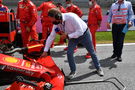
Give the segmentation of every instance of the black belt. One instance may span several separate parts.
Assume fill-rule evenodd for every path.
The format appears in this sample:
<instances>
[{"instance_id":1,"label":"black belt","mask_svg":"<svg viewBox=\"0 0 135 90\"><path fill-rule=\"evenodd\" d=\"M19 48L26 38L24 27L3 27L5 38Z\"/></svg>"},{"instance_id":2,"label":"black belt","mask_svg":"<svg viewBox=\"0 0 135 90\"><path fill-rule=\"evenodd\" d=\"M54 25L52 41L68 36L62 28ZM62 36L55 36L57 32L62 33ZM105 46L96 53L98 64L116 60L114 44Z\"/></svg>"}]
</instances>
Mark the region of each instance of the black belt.
<instances>
[{"instance_id":1,"label":"black belt","mask_svg":"<svg viewBox=\"0 0 135 90\"><path fill-rule=\"evenodd\" d=\"M88 28L88 26L86 30L83 34L83 35L87 32Z\"/></svg>"},{"instance_id":2,"label":"black belt","mask_svg":"<svg viewBox=\"0 0 135 90\"><path fill-rule=\"evenodd\" d=\"M119 25L117 26L125 25L127 23L119 24L113 23L113 25Z\"/></svg>"}]
</instances>

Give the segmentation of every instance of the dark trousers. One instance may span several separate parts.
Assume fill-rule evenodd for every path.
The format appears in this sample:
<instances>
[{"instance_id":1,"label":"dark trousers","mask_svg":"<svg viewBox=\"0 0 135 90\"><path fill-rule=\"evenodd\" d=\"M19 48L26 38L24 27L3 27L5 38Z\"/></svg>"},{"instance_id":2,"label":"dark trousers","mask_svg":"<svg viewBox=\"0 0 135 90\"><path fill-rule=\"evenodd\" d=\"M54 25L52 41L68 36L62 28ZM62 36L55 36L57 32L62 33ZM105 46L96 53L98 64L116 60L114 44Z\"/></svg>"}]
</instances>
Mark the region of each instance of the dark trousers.
<instances>
[{"instance_id":1,"label":"dark trousers","mask_svg":"<svg viewBox=\"0 0 135 90\"><path fill-rule=\"evenodd\" d=\"M121 57L122 53L123 46L125 35L126 34L122 32L123 29L126 24L113 24L112 27L112 31L113 45L113 52L117 57Z\"/></svg>"},{"instance_id":2,"label":"dark trousers","mask_svg":"<svg viewBox=\"0 0 135 90\"><path fill-rule=\"evenodd\" d=\"M78 43L81 43L87 50L90 54L92 58L92 60L97 70L98 69L100 68L100 64L96 54L94 50L94 47L93 47L91 34L89 28L83 35L78 38L74 39L76 38L69 39L68 48L67 52L67 56L70 68L71 71L73 71L71 72L76 71L76 66L75 61L73 56L74 52L74 49Z\"/></svg>"}]
</instances>

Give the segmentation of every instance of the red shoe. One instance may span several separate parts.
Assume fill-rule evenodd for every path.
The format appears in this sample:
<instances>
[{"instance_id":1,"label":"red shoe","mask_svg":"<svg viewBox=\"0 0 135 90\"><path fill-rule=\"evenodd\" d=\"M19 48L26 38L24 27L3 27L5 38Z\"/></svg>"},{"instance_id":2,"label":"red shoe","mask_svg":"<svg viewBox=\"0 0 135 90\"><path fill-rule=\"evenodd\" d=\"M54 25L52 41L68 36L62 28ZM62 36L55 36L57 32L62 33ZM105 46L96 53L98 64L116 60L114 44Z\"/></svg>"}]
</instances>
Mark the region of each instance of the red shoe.
<instances>
[{"instance_id":1,"label":"red shoe","mask_svg":"<svg viewBox=\"0 0 135 90\"><path fill-rule=\"evenodd\" d=\"M74 50L74 53L76 53L78 49L77 46ZM67 47L63 49L65 50L63 51L67 51L68 47Z\"/></svg>"},{"instance_id":2,"label":"red shoe","mask_svg":"<svg viewBox=\"0 0 135 90\"><path fill-rule=\"evenodd\" d=\"M76 53L78 49L77 46L74 50L74 53Z\"/></svg>"},{"instance_id":3,"label":"red shoe","mask_svg":"<svg viewBox=\"0 0 135 90\"><path fill-rule=\"evenodd\" d=\"M85 57L87 59L91 58L91 56L88 52Z\"/></svg>"},{"instance_id":4,"label":"red shoe","mask_svg":"<svg viewBox=\"0 0 135 90\"><path fill-rule=\"evenodd\" d=\"M66 47L65 49L64 47L64 51L67 51L68 47Z\"/></svg>"},{"instance_id":5,"label":"red shoe","mask_svg":"<svg viewBox=\"0 0 135 90\"><path fill-rule=\"evenodd\" d=\"M51 48L54 48L54 43L52 43Z\"/></svg>"}]
</instances>

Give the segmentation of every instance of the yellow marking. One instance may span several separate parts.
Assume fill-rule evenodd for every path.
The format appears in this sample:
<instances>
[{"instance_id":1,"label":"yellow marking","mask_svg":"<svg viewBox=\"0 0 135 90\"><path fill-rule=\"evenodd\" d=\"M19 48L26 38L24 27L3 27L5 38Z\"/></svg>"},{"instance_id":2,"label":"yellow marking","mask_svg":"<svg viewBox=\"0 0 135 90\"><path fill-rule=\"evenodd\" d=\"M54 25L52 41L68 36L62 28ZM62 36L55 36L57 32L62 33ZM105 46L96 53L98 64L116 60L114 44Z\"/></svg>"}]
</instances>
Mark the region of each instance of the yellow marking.
<instances>
[{"instance_id":1,"label":"yellow marking","mask_svg":"<svg viewBox=\"0 0 135 90\"><path fill-rule=\"evenodd\" d=\"M29 49L37 47L43 46L43 44L39 44L39 45L30 46L28 47Z\"/></svg>"},{"instance_id":2,"label":"yellow marking","mask_svg":"<svg viewBox=\"0 0 135 90\"><path fill-rule=\"evenodd\" d=\"M19 60L15 58L11 57L5 57L4 60L9 63L15 63L19 62Z\"/></svg>"}]
</instances>

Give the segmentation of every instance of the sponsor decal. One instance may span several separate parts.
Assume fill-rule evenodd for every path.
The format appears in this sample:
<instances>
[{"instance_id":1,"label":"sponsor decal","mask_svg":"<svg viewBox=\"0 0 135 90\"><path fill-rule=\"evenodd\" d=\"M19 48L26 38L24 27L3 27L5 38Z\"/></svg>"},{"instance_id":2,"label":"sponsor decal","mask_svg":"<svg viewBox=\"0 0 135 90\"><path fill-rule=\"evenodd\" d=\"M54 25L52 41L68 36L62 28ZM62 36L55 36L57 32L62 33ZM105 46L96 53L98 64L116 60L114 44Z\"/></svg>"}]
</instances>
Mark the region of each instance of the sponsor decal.
<instances>
[{"instance_id":1,"label":"sponsor decal","mask_svg":"<svg viewBox=\"0 0 135 90\"><path fill-rule=\"evenodd\" d=\"M12 63L18 63L19 61L19 60L13 57L5 57L4 60L5 62Z\"/></svg>"},{"instance_id":2,"label":"sponsor decal","mask_svg":"<svg viewBox=\"0 0 135 90\"><path fill-rule=\"evenodd\" d=\"M35 73L27 70L26 70L13 67L9 66L6 66L6 69L17 72L20 72L31 75L31 76Z\"/></svg>"}]
</instances>

